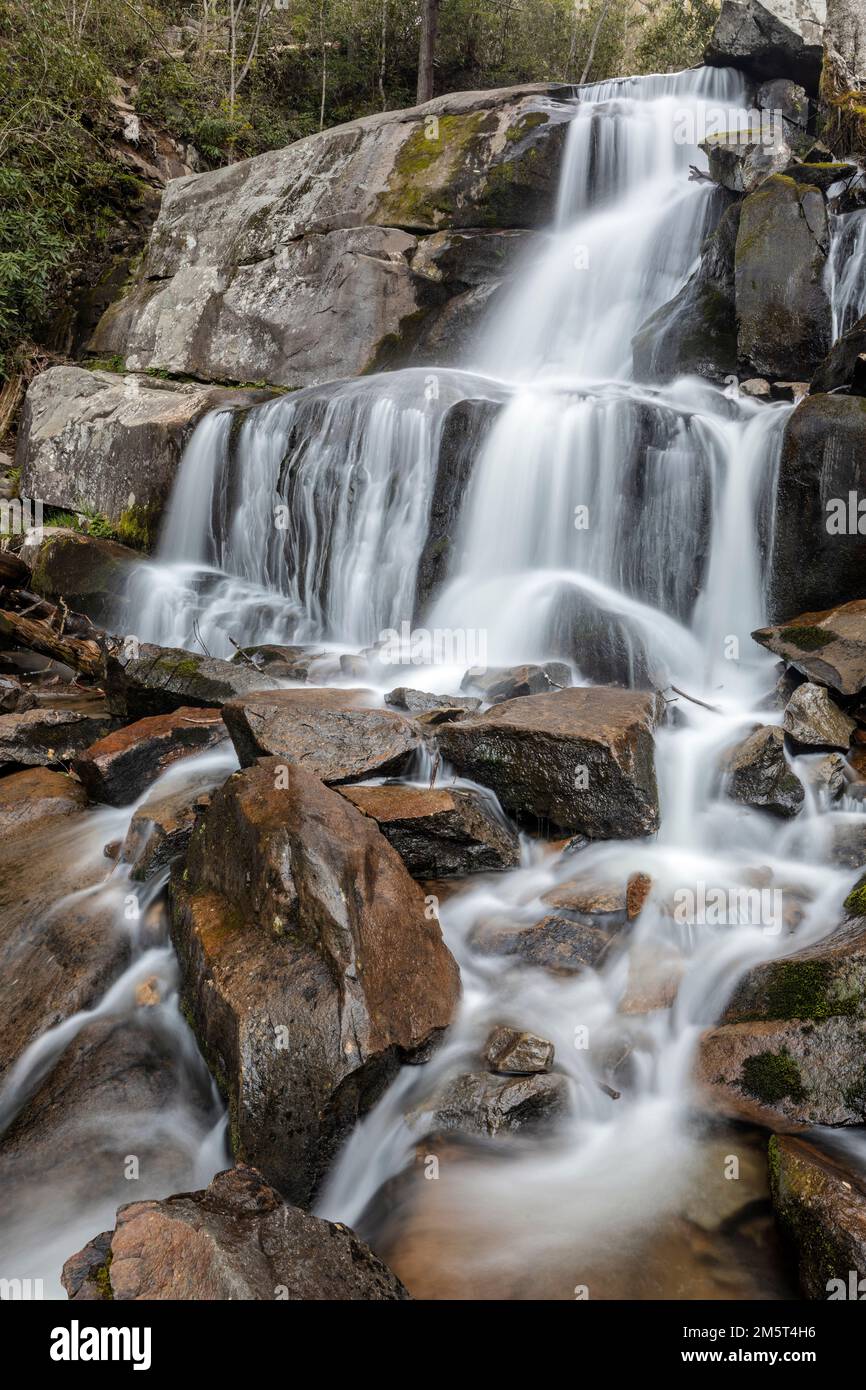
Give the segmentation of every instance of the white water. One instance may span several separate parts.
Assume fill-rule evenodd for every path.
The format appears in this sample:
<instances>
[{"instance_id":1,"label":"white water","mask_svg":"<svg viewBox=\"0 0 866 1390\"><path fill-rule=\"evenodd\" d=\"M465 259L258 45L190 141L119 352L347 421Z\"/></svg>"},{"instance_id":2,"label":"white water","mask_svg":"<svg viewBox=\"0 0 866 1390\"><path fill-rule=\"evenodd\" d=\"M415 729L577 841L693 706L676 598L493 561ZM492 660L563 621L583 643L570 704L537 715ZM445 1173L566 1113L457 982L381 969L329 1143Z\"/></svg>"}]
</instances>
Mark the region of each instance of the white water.
<instances>
[{"instance_id":1,"label":"white water","mask_svg":"<svg viewBox=\"0 0 866 1390\"><path fill-rule=\"evenodd\" d=\"M827 270L827 284L833 310L832 321L833 340L835 341L851 328L866 312L866 210L859 210L833 218L831 247Z\"/></svg>"},{"instance_id":2,"label":"white water","mask_svg":"<svg viewBox=\"0 0 866 1390\"><path fill-rule=\"evenodd\" d=\"M418 1134L404 1119L447 1076L478 1067L478 1050L492 1022L512 1022L550 1038L571 1085L572 1113L545 1141L505 1141L444 1162L443 1181L411 1193L406 1221L432 1202L436 1235L424 1247L433 1292L448 1292L448 1255L482 1294L503 1266L520 1269L516 1296L529 1296L541 1268L552 1270L559 1297L612 1255L623 1269L653 1225L686 1211L707 1162L707 1136L693 1124L692 1068L700 1029L716 1020L736 979L752 963L790 949L790 938L755 925L680 927L668 911L673 893L685 887L747 888L758 872L805 903L796 938L805 943L831 930L853 877L827 863L828 832L843 815L811 802L799 819L786 826L720 798L715 764L721 751L759 724L781 718L765 701L774 681L773 661L749 639L763 615L762 531L770 525L776 460L787 406L756 403L688 378L661 389L632 381L630 338L647 316L685 282L718 209L710 186L686 178L701 152L676 142L672 127L683 114L744 100L735 73L700 72L606 84L585 91L569 134L557 225L463 371L406 371L299 393L250 412L236 434L225 411L205 418L187 450L156 563L140 568L134 608L142 638L231 655L231 642L306 641L358 648L413 617L418 566L427 534L441 435L449 411L463 399L503 403L496 423L477 453L454 540L449 576L426 620L431 627L485 633L491 665L564 654L589 679L603 656L618 678L678 685L716 709L678 700L677 725L656 736L663 825L656 841L602 843L563 857L526 838L521 869L478 880L440 906L444 932L461 965L464 993L460 1014L442 1051L424 1068L407 1068L350 1139L320 1199L320 1211L377 1236L376 1199L385 1181L411 1165ZM625 950L598 969L567 980L473 951L472 931L491 916L532 923L545 914L542 893L573 876L621 884L638 869L651 875L654 889ZM16 1271L41 1273L111 1221L114 1189L62 1222L53 1236L38 1218L16 1235ZM138 957L94 1012L127 1011L139 970L162 978L180 1056L190 1045L172 1001L174 961L165 949ZM13 1112L85 1019L78 1018L40 1039L21 1061L0 1098ZM220 1108L204 1129L183 1109L189 1169L178 1187L205 1180L223 1158ZM623 998L659 968L680 980L674 1006L625 1013ZM462 671L448 662L435 669L410 669L381 682L455 691ZM840 270L835 304L841 323L855 294ZM610 1049L631 1050L623 1078L611 1071ZM597 1082L623 1089L613 1101ZM583 1028L591 1045L574 1045Z\"/></svg>"}]
</instances>

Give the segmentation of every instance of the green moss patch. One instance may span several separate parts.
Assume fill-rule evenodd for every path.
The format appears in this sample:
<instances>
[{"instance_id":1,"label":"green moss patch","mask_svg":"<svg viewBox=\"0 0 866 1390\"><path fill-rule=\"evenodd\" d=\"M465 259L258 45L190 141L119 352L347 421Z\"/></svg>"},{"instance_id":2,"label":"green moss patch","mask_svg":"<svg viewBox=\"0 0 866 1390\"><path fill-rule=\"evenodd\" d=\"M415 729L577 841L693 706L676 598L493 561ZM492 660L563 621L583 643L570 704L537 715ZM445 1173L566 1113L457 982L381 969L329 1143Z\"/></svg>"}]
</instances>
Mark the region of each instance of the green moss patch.
<instances>
[{"instance_id":1,"label":"green moss patch","mask_svg":"<svg viewBox=\"0 0 866 1390\"><path fill-rule=\"evenodd\" d=\"M806 1095L799 1069L794 1059L786 1052L777 1053L765 1052L746 1059L742 1065L740 1084L746 1092L765 1104L774 1105L785 1099L802 1102Z\"/></svg>"}]
</instances>

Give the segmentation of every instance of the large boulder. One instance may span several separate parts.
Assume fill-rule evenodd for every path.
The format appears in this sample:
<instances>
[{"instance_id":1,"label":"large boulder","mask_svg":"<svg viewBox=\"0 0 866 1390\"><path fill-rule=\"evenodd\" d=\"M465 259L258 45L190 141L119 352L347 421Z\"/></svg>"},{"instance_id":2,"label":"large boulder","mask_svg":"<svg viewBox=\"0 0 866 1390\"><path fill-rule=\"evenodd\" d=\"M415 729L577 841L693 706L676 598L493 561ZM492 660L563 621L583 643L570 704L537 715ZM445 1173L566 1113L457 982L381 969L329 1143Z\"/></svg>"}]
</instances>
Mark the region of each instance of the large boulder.
<instances>
[{"instance_id":1,"label":"large boulder","mask_svg":"<svg viewBox=\"0 0 866 1390\"><path fill-rule=\"evenodd\" d=\"M458 968L443 942L437 920L428 918L424 896L373 821L299 765L270 759L235 775L216 793L191 842L185 865L173 875L173 933L181 964L185 1005L212 1071L228 1098L235 1155L255 1163L290 1199L306 1204L356 1119L373 1104L402 1062L422 1060L450 1022L459 992Z\"/></svg>"},{"instance_id":2,"label":"large boulder","mask_svg":"<svg viewBox=\"0 0 866 1390\"><path fill-rule=\"evenodd\" d=\"M397 1277L345 1226L321 1220L286 1203L255 1169L241 1165L216 1175L207 1189L123 1206L118 1210L115 1229L96 1237L64 1264L63 1281L71 1301L219 1300L379 1301L407 1300L410 1296Z\"/></svg>"},{"instance_id":3,"label":"large boulder","mask_svg":"<svg viewBox=\"0 0 866 1390\"><path fill-rule=\"evenodd\" d=\"M831 338L831 310L824 279L829 243L829 227L824 196L816 187L776 174L743 200L736 245L735 282L739 358L745 367L769 379L798 380L809 379L829 349Z\"/></svg>"},{"instance_id":4,"label":"large boulder","mask_svg":"<svg viewBox=\"0 0 866 1390\"><path fill-rule=\"evenodd\" d=\"M801 746L847 750L856 727L855 721L851 719L832 701L826 688L805 681L793 693L784 711L783 726L785 733L797 744Z\"/></svg>"},{"instance_id":5,"label":"large boulder","mask_svg":"<svg viewBox=\"0 0 866 1390\"><path fill-rule=\"evenodd\" d=\"M518 866L520 857L519 841L515 832L497 815L488 798L479 792L465 789L392 786L345 788L343 794L363 813L372 817L415 879L440 878L486 870L498 870Z\"/></svg>"},{"instance_id":6,"label":"large boulder","mask_svg":"<svg viewBox=\"0 0 866 1390\"><path fill-rule=\"evenodd\" d=\"M813 691L816 685L827 686L846 696L855 695L866 686L866 600L859 599L822 612L803 613L785 623L757 630L752 635L755 641L780 657L807 677ZM807 738L806 742L821 741Z\"/></svg>"},{"instance_id":7,"label":"large boulder","mask_svg":"<svg viewBox=\"0 0 866 1390\"><path fill-rule=\"evenodd\" d=\"M726 792L733 800L786 817L796 815L802 808L805 796L804 786L788 765L785 756L783 730L775 726L766 726L756 730L734 748L726 753L722 761Z\"/></svg>"},{"instance_id":8,"label":"large boulder","mask_svg":"<svg viewBox=\"0 0 866 1390\"><path fill-rule=\"evenodd\" d=\"M810 390L814 394L827 393L847 388L855 396L866 397L866 314L835 342L826 358L820 364L812 379Z\"/></svg>"},{"instance_id":9,"label":"large boulder","mask_svg":"<svg viewBox=\"0 0 866 1390\"><path fill-rule=\"evenodd\" d=\"M264 396L260 394L70 366L57 366L35 377L28 390L19 427L16 460L21 470L21 494L62 509L99 514L111 522L123 542L147 549L155 542L158 521L170 493L183 447L195 423L205 412L219 406L246 407Z\"/></svg>"},{"instance_id":10,"label":"large boulder","mask_svg":"<svg viewBox=\"0 0 866 1390\"><path fill-rule=\"evenodd\" d=\"M559 160L572 107L551 98L558 89L530 87L444 96L419 108L370 116L215 172L173 181L167 190L138 285L105 315L92 339L94 351L125 354L127 365L138 370L158 367L208 380L264 381L296 388L404 360L417 342L424 359L437 339L431 322L454 295L479 297L479 280L501 280L503 243L450 248L463 267L449 270L450 255L441 243L425 250L422 238L445 231L525 229L548 225L555 207Z\"/></svg>"},{"instance_id":11,"label":"large boulder","mask_svg":"<svg viewBox=\"0 0 866 1390\"><path fill-rule=\"evenodd\" d=\"M122 718L135 719L170 713L183 706L212 707L224 705L228 701L257 691L262 692L278 688L278 680L249 666L203 655L179 648L169 648L138 642L111 649L106 658L105 688L109 709Z\"/></svg>"},{"instance_id":12,"label":"large boulder","mask_svg":"<svg viewBox=\"0 0 866 1390\"><path fill-rule=\"evenodd\" d=\"M75 772L93 800L117 806L127 805L134 801L171 766L183 758L209 751L229 738L219 710L181 707L172 713L139 720L109 734L86 749L74 762Z\"/></svg>"},{"instance_id":13,"label":"large boulder","mask_svg":"<svg viewBox=\"0 0 866 1390\"><path fill-rule=\"evenodd\" d=\"M827 15L826 0L756 0L722 0L721 10L704 55L704 62L710 65L739 68L759 81L781 77L792 79L811 92L816 91L821 70L823 28Z\"/></svg>"},{"instance_id":14,"label":"large boulder","mask_svg":"<svg viewBox=\"0 0 866 1390\"><path fill-rule=\"evenodd\" d=\"M112 722L109 714L89 713L67 708L38 707L0 716L0 768L7 766L34 767L62 766L74 758L97 739L107 734Z\"/></svg>"},{"instance_id":15,"label":"large boulder","mask_svg":"<svg viewBox=\"0 0 866 1390\"><path fill-rule=\"evenodd\" d=\"M779 467L770 558L770 617L778 622L792 614L813 612L846 602L861 592L866 555L866 399L839 395L811 395L800 403L786 422Z\"/></svg>"},{"instance_id":16,"label":"large boulder","mask_svg":"<svg viewBox=\"0 0 866 1390\"><path fill-rule=\"evenodd\" d=\"M130 548L108 539L61 527L47 527L40 532L29 532L19 554L32 568L30 587L36 594L54 603L62 599L73 611L85 614L97 624L107 626L122 618L124 589L134 566L140 563L140 555Z\"/></svg>"},{"instance_id":17,"label":"large boulder","mask_svg":"<svg viewBox=\"0 0 866 1390\"><path fill-rule=\"evenodd\" d=\"M391 709L364 709L363 700L373 694L363 690L315 689L311 690L282 690L271 695L264 693L234 700L225 705L222 714L243 767L251 764L259 757L275 756L300 764L329 784L356 781L366 777L392 775L404 771L420 744L419 733L407 717Z\"/></svg>"},{"instance_id":18,"label":"large boulder","mask_svg":"<svg viewBox=\"0 0 866 1390\"><path fill-rule=\"evenodd\" d=\"M770 1138L768 1158L772 1199L778 1223L796 1257L801 1290L807 1298L823 1300L863 1299L858 1283L866 1278L866 1184L861 1173L801 1137L776 1134Z\"/></svg>"},{"instance_id":19,"label":"large boulder","mask_svg":"<svg viewBox=\"0 0 866 1390\"><path fill-rule=\"evenodd\" d=\"M649 693L606 687L577 687L548 694L530 695L496 705L485 713L439 727L436 738L443 755L464 775L493 789L504 807L521 815L543 818L557 826L598 838L626 838L654 833L660 822L655 772L653 731L657 699Z\"/></svg>"},{"instance_id":20,"label":"large boulder","mask_svg":"<svg viewBox=\"0 0 866 1390\"><path fill-rule=\"evenodd\" d=\"M734 291L734 263L741 204L733 203L724 213L715 232L704 243L699 267L674 298L653 313L632 340L634 371L639 380L651 381L668 380L683 374L696 374L719 382L737 372L737 336Z\"/></svg>"}]
</instances>

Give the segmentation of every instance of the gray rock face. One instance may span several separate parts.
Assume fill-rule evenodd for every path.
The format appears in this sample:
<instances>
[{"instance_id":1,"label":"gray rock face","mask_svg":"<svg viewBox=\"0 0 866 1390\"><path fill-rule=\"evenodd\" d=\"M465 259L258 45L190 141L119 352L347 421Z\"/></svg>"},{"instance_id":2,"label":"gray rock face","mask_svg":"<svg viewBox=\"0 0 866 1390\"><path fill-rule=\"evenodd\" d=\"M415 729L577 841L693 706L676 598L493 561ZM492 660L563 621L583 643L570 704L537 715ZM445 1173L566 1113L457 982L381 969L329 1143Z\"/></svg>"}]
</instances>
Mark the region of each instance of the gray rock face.
<instances>
[{"instance_id":1,"label":"gray rock face","mask_svg":"<svg viewBox=\"0 0 866 1390\"><path fill-rule=\"evenodd\" d=\"M810 91L816 91L821 68L823 27L827 16L826 0L731 0L723 0L719 17L704 56L704 61L709 65L737 67L760 81L779 77L792 79Z\"/></svg>"},{"instance_id":2,"label":"gray rock face","mask_svg":"<svg viewBox=\"0 0 866 1390\"><path fill-rule=\"evenodd\" d=\"M845 603L862 592L866 553L866 518L857 508L866 495L866 399L813 394L800 403L786 424L779 469L770 568L771 619L779 623L794 613L812 613Z\"/></svg>"},{"instance_id":3,"label":"gray rock face","mask_svg":"<svg viewBox=\"0 0 866 1390\"><path fill-rule=\"evenodd\" d=\"M344 783L372 776L394 775L404 770L420 743L417 729L406 717L393 710L364 708L364 699L372 694L362 690L318 689L314 690L287 690L235 700L224 707L223 716L242 765L247 767L258 758L272 755L303 766L327 783Z\"/></svg>"},{"instance_id":4,"label":"gray rock face","mask_svg":"<svg viewBox=\"0 0 866 1390\"><path fill-rule=\"evenodd\" d=\"M860 1172L801 1137L774 1134L769 1143L769 1171L773 1204L780 1226L797 1256L800 1285L805 1297L818 1300L863 1298L857 1283L866 1277L866 1185Z\"/></svg>"},{"instance_id":5,"label":"gray rock face","mask_svg":"<svg viewBox=\"0 0 866 1390\"><path fill-rule=\"evenodd\" d=\"M411 874L417 878L440 878L480 871L517 867L520 858L518 837L515 832L496 815L484 796L472 790L446 788L442 789L399 786L362 787L345 789L343 794L360 810L374 819L390 844L395 848Z\"/></svg>"},{"instance_id":6,"label":"gray rock face","mask_svg":"<svg viewBox=\"0 0 866 1390\"><path fill-rule=\"evenodd\" d=\"M247 666L178 649L142 643L131 654L119 650L106 658L106 693L110 709L122 717L132 719L170 713L182 706L219 706L232 699L257 691L262 692L277 688L279 682L264 672L260 673Z\"/></svg>"},{"instance_id":7,"label":"gray rock face","mask_svg":"<svg viewBox=\"0 0 866 1390\"><path fill-rule=\"evenodd\" d=\"M747 805L765 809L779 816L794 816L801 810L805 794L803 785L787 764L784 753L784 732L776 726L769 726L757 730L725 756L722 766L727 794L733 799Z\"/></svg>"},{"instance_id":8,"label":"gray rock face","mask_svg":"<svg viewBox=\"0 0 866 1390\"><path fill-rule=\"evenodd\" d=\"M572 680L570 668L563 662L548 662L543 665L530 664L514 667L494 668L472 668L466 672L461 683L461 689L476 692L485 703L496 704L520 697L548 693L571 686Z\"/></svg>"},{"instance_id":9,"label":"gray rock face","mask_svg":"<svg viewBox=\"0 0 866 1390\"><path fill-rule=\"evenodd\" d=\"M436 735L443 754L461 773L494 789L503 807L521 814L543 817L558 826L599 838L624 838L652 833L659 824L658 796L655 778L653 728L657 704L653 695L609 687L577 687L550 694L530 695L502 703L483 714L440 727Z\"/></svg>"},{"instance_id":10,"label":"gray rock face","mask_svg":"<svg viewBox=\"0 0 866 1390\"><path fill-rule=\"evenodd\" d=\"M252 1167L240 1166L217 1175L206 1190L171 1196L160 1201L135 1202L119 1208L115 1230L97 1237L64 1264L63 1281L71 1300L213 1300L394 1301L411 1297L396 1276L345 1226L321 1220L290 1205Z\"/></svg>"},{"instance_id":11,"label":"gray rock face","mask_svg":"<svg viewBox=\"0 0 866 1390\"><path fill-rule=\"evenodd\" d=\"M123 538L151 544L155 539L157 522L170 492L184 444L195 422L207 411L220 405L249 406L264 393L248 393L59 365L35 377L28 390L19 427L16 461L21 470L21 494L60 508L101 513L117 526Z\"/></svg>"},{"instance_id":12,"label":"gray rock face","mask_svg":"<svg viewBox=\"0 0 866 1390\"><path fill-rule=\"evenodd\" d=\"M810 377L830 347L831 313L823 278L830 241L824 197L817 188L776 174L743 201L736 246L735 281L739 357L748 367L768 378L799 380Z\"/></svg>"},{"instance_id":13,"label":"gray rock face","mask_svg":"<svg viewBox=\"0 0 866 1390\"><path fill-rule=\"evenodd\" d=\"M806 681L794 692L786 707L783 718L784 731L796 742L803 745L847 750L853 733L857 726L831 699L826 688Z\"/></svg>"},{"instance_id":14,"label":"gray rock face","mask_svg":"<svg viewBox=\"0 0 866 1390\"><path fill-rule=\"evenodd\" d=\"M848 388L854 396L866 397L866 314L833 345L812 379L811 390L813 395Z\"/></svg>"},{"instance_id":15,"label":"gray rock face","mask_svg":"<svg viewBox=\"0 0 866 1390\"><path fill-rule=\"evenodd\" d=\"M93 338L95 351L124 353L130 368L160 367L208 380L261 380L298 388L407 359L417 344L420 361L437 354L444 336L456 338L506 273L512 247L501 240L423 244L425 235L474 229L475 234L545 226L555 205L559 158L571 108L551 98L556 89L533 87L444 96L422 107L364 118L213 173L175 180L167 189L138 287L104 316ZM447 313L437 328L436 317L445 306Z\"/></svg>"},{"instance_id":16,"label":"gray rock face","mask_svg":"<svg viewBox=\"0 0 866 1390\"><path fill-rule=\"evenodd\" d=\"M233 777L212 796L208 811L193 836L184 866L178 865L172 878L173 934L181 965L185 1001L205 1057L228 1098L236 1156L252 1161L293 1200L305 1205L354 1122L372 1105L403 1062L424 1059L450 1021L459 995L459 972L435 921L427 918L423 894L373 821L299 765L267 758Z\"/></svg>"},{"instance_id":17,"label":"gray rock face","mask_svg":"<svg viewBox=\"0 0 866 1390\"><path fill-rule=\"evenodd\" d=\"M72 710L39 707L0 716L0 765L18 765L23 767L54 766L66 763L108 732L111 722L109 715L92 715Z\"/></svg>"},{"instance_id":18,"label":"gray rock face","mask_svg":"<svg viewBox=\"0 0 866 1390\"><path fill-rule=\"evenodd\" d=\"M783 139L772 144L743 138L736 134L729 137L722 135L702 142L701 148L707 153L711 177L723 187L736 194L751 193L770 175L782 172L791 160L792 149Z\"/></svg>"},{"instance_id":19,"label":"gray rock face","mask_svg":"<svg viewBox=\"0 0 866 1390\"><path fill-rule=\"evenodd\" d=\"M423 1126L425 1131L456 1131L471 1135L493 1137L548 1123L566 1110L568 1103L568 1084L565 1076L558 1074L500 1078L481 1071L460 1076L445 1086L429 1105L410 1116L410 1124Z\"/></svg>"},{"instance_id":20,"label":"gray rock face","mask_svg":"<svg viewBox=\"0 0 866 1390\"><path fill-rule=\"evenodd\" d=\"M666 381L683 374L693 373L718 382L737 372L737 337L734 294L734 259L741 204L733 203L724 213L715 232L704 244L700 267L674 298L652 314L632 340L635 376L644 381Z\"/></svg>"}]
</instances>

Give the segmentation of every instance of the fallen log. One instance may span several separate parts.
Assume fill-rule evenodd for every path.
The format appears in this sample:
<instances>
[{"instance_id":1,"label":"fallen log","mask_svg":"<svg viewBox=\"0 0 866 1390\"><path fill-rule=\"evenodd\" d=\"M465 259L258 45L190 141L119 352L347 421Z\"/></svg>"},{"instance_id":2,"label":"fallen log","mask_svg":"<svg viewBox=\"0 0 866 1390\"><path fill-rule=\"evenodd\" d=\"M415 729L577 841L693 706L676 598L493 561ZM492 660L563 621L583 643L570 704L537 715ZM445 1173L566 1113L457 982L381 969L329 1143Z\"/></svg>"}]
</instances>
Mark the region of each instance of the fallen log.
<instances>
[{"instance_id":1,"label":"fallen log","mask_svg":"<svg viewBox=\"0 0 866 1390\"><path fill-rule=\"evenodd\" d=\"M62 663L93 679L100 680L103 675L104 667L102 650L97 642L91 639L78 638L58 632L46 621L23 616L15 612L0 610L0 643L17 645Z\"/></svg>"}]
</instances>

